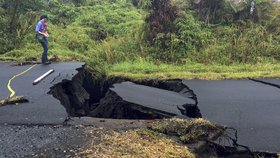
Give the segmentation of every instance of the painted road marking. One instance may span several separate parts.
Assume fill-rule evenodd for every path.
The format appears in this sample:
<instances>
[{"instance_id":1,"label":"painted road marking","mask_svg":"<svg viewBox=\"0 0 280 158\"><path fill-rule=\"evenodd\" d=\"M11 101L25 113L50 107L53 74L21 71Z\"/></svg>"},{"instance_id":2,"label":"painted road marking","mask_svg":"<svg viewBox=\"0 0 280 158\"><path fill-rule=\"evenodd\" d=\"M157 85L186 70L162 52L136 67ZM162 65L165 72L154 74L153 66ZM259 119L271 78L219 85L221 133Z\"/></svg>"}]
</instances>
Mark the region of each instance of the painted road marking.
<instances>
[{"instance_id":1,"label":"painted road marking","mask_svg":"<svg viewBox=\"0 0 280 158\"><path fill-rule=\"evenodd\" d=\"M9 81L7 85L8 90L11 92L10 96L8 97L13 97L15 95L15 91L11 88L11 84L12 80L13 80L18 77L22 75L30 70L38 64L34 64L36 65L33 65L26 70L12 77Z\"/></svg>"}]
</instances>

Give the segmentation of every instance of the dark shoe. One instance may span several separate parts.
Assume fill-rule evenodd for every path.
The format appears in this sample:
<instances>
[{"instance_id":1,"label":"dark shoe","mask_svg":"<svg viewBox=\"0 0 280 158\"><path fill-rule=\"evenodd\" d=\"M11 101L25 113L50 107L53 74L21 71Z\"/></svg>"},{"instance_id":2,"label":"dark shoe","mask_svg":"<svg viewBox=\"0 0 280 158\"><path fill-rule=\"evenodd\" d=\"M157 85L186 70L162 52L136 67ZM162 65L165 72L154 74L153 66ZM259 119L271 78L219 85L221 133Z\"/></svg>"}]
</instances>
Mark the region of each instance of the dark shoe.
<instances>
[{"instance_id":1,"label":"dark shoe","mask_svg":"<svg viewBox=\"0 0 280 158\"><path fill-rule=\"evenodd\" d=\"M52 62L48 61L41 64L46 65L52 64L50 63Z\"/></svg>"}]
</instances>

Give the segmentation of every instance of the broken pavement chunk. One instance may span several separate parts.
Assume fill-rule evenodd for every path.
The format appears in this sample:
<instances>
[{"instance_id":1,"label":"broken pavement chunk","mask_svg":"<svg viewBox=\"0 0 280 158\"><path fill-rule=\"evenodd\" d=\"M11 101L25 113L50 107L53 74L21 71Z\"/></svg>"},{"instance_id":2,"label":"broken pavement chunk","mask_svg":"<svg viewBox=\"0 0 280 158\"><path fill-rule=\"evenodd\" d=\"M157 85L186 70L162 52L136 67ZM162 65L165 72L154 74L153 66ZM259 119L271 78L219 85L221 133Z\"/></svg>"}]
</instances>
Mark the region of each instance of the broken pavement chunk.
<instances>
[{"instance_id":1,"label":"broken pavement chunk","mask_svg":"<svg viewBox=\"0 0 280 158\"><path fill-rule=\"evenodd\" d=\"M201 117L201 116L194 100L181 95L178 93L170 91L157 88L140 85L130 82L121 82L123 83L114 84L112 88L108 91L105 97L101 101L98 107L92 111L90 115L94 117L113 118L136 119L150 119L171 117L175 116L184 117L188 116L191 117Z\"/></svg>"},{"instance_id":2,"label":"broken pavement chunk","mask_svg":"<svg viewBox=\"0 0 280 158\"><path fill-rule=\"evenodd\" d=\"M17 96L9 98L1 100L0 101L0 106L6 105L9 104L14 104L28 102L28 101L25 97L21 96Z\"/></svg>"}]
</instances>

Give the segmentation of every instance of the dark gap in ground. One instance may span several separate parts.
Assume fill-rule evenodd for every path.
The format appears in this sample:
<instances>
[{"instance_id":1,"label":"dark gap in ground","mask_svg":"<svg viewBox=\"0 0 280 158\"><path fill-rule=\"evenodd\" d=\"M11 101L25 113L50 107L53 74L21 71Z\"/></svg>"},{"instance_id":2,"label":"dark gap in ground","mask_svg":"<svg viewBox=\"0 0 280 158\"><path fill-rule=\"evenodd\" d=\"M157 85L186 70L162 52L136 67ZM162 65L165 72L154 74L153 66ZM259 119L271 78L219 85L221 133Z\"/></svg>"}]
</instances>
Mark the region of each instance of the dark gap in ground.
<instances>
[{"instance_id":1,"label":"dark gap in ground","mask_svg":"<svg viewBox=\"0 0 280 158\"><path fill-rule=\"evenodd\" d=\"M197 154L200 157L206 157L204 158L212 157L231 158L278 158L278 156L276 153L262 152L256 151L252 151L245 149L238 149L238 147L227 146L223 146L216 143L210 142L208 142L204 149L199 151Z\"/></svg>"},{"instance_id":2,"label":"dark gap in ground","mask_svg":"<svg viewBox=\"0 0 280 158\"><path fill-rule=\"evenodd\" d=\"M103 80L94 78L93 76L84 69L78 69L79 73L73 77L72 81L65 80L52 87L49 93L59 100L65 107L68 113L72 117L81 117L86 116L103 118L126 119L154 119L169 118L175 116L185 118L189 117L194 118L202 117L197 106L197 99L195 94L185 85L179 80L153 80L133 81L127 78L115 77ZM174 98L178 98L184 101L184 98L189 99L186 103L181 102L176 106L172 105L172 103L164 108L156 108L156 106L150 104L145 98L139 99L137 98L141 98L141 94L137 93L138 90L143 90L143 94L150 93L152 96L155 91L157 97L162 100L158 101L155 97L155 103L162 103L165 107L166 102L169 102L168 98L161 97L160 93L168 93L164 96L172 95L174 100ZM136 87L136 91L131 91L126 93L121 96L119 91L127 90L123 86L128 86L127 89ZM147 106L136 103L128 99L129 95L139 102L144 102ZM137 96L132 96L134 92ZM112 86L118 85L118 88ZM129 81L129 84L124 82ZM172 110L171 106L174 106Z\"/></svg>"},{"instance_id":3,"label":"dark gap in ground","mask_svg":"<svg viewBox=\"0 0 280 158\"><path fill-rule=\"evenodd\" d=\"M135 86L146 89L146 86L163 90L174 92L180 96L191 99L194 103L190 104L185 104L180 107L175 107L181 112L181 117L185 118L189 117L194 118L202 117L197 106L198 101L196 96L192 90L181 82L181 80L151 80L133 81L127 78L117 77L102 80L98 79L94 79L94 77L84 69L78 69L79 72L71 81L65 80L52 87L49 93L59 100L65 107L71 117L77 117L88 116L105 118L126 119L156 119L169 118L177 115L168 111L156 110L126 101L112 90L112 86L124 84L124 85L131 84L131 86ZM202 149L196 152L200 157L207 157L211 156L222 157L277 157L277 154L265 152L250 151L248 147L243 146L243 150L239 149L240 145L227 146L216 142L207 141L206 146ZM237 143L237 138L233 138L232 141L235 140Z\"/></svg>"},{"instance_id":4,"label":"dark gap in ground","mask_svg":"<svg viewBox=\"0 0 280 158\"><path fill-rule=\"evenodd\" d=\"M267 158L278 158L278 157L277 153L264 152L258 151L252 151L249 147L242 145L238 144L238 136L237 138L238 131L233 128L225 127L225 129L223 133L217 137L214 141L210 139L206 140L204 146L202 146L196 150L192 151L198 155L198 157L205 158L212 157L233 158L260 158L258 157Z\"/></svg>"},{"instance_id":5,"label":"dark gap in ground","mask_svg":"<svg viewBox=\"0 0 280 158\"><path fill-rule=\"evenodd\" d=\"M256 79L250 78L249 79L249 80L260 83L271 86L278 88L280 88L280 85L269 82L264 81Z\"/></svg>"}]
</instances>

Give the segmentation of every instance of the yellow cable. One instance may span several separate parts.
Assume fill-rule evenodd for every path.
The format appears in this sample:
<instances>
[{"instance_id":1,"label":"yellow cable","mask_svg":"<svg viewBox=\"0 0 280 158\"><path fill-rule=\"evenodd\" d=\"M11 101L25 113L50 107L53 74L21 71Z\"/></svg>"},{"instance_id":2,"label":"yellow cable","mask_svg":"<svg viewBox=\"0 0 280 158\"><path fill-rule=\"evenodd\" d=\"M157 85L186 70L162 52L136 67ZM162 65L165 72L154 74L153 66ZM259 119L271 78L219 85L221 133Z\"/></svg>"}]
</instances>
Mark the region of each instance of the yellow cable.
<instances>
[{"instance_id":1,"label":"yellow cable","mask_svg":"<svg viewBox=\"0 0 280 158\"><path fill-rule=\"evenodd\" d=\"M8 90L11 92L10 97L13 97L15 95L15 91L12 89L10 85L12 81L13 80L18 77L22 75L30 70L34 67L37 66L35 65L37 64L33 65L26 70L12 77L9 81L7 85Z\"/></svg>"}]
</instances>

